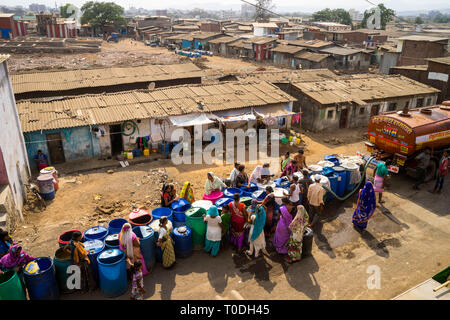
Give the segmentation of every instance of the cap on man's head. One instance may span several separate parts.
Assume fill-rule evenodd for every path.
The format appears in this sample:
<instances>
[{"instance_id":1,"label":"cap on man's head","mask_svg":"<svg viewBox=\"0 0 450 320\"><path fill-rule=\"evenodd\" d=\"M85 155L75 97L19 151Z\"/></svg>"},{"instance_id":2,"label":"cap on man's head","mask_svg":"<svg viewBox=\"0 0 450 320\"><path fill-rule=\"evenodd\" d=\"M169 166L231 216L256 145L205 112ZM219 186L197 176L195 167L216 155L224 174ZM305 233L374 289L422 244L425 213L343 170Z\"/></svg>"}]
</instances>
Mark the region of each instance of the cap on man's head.
<instances>
[{"instance_id":1,"label":"cap on man's head","mask_svg":"<svg viewBox=\"0 0 450 320\"><path fill-rule=\"evenodd\" d=\"M321 180L321 176L320 175L316 175L314 179L316 182L320 182Z\"/></svg>"}]
</instances>

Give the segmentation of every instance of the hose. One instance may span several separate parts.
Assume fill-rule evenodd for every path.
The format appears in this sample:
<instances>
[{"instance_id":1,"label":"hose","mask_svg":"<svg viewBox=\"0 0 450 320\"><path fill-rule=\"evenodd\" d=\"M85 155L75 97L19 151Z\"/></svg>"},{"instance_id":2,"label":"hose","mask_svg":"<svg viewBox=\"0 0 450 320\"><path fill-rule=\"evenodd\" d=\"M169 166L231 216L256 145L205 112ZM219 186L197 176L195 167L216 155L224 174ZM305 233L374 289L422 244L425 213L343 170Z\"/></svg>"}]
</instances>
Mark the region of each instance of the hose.
<instances>
[{"instance_id":1,"label":"hose","mask_svg":"<svg viewBox=\"0 0 450 320\"><path fill-rule=\"evenodd\" d=\"M357 184L354 190L353 190L348 194L342 197L340 197L333 192L328 186L322 186L325 190L329 192L337 199L341 201L345 201L346 200L356 192L361 184L365 179L367 167L369 166L374 157L370 157L367 161L364 168L360 181Z\"/></svg>"},{"instance_id":2,"label":"hose","mask_svg":"<svg viewBox=\"0 0 450 320\"><path fill-rule=\"evenodd\" d=\"M122 135L126 136L130 136L134 134L136 131L137 130L139 134L139 128L137 124L133 121L131 120L129 121L125 121L121 126ZM127 130L128 129L131 127L129 127L130 125L133 130L131 133L127 134L124 132L125 126Z\"/></svg>"}]
</instances>

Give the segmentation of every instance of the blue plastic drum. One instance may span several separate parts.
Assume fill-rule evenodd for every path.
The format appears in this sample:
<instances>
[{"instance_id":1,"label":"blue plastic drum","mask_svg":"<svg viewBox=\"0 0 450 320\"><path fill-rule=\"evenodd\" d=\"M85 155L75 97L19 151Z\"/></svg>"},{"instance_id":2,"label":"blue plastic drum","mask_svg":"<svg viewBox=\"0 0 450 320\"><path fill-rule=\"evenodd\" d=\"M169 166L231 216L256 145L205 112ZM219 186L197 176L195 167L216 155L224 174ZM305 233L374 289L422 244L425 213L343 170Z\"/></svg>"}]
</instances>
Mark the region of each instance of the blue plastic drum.
<instances>
[{"instance_id":1,"label":"blue plastic drum","mask_svg":"<svg viewBox=\"0 0 450 320\"><path fill-rule=\"evenodd\" d=\"M185 258L191 255L193 246L192 239L192 232L190 228L186 226L182 226L184 227L175 228L173 232L173 237L175 242L175 246L174 248L176 256L177 257L181 258Z\"/></svg>"},{"instance_id":2,"label":"blue plastic drum","mask_svg":"<svg viewBox=\"0 0 450 320\"><path fill-rule=\"evenodd\" d=\"M347 184L347 176L346 171L343 167L337 166L333 167L334 170L336 175L338 176L337 179L337 190L336 194L340 197L344 196Z\"/></svg>"},{"instance_id":3,"label":"blue plastic drum","mask_svg":"<svg viewBox=\"0 0 450 320\"><path fill-rule=\"evenodd\" d=\"M102 294L107 297L115 297L119 296L123 294L127 291L127 278L125 254L124 252L118 249L111 249L104 251L97 257L97 261L99 269L99 281Z\"/></svg>"},{"instance_id":4,"label":"blue plastic drum","mask_svg":"<svg viewBox=\"0 0 450 320\"><path fill-rule=\"evenodd\" d=\"M185 225L186 215L185 217L185 212L191 208L191 205L188 201L184 199L180 199L180 200L173 202L171 208L172 206L173 216L173 223L175 227L181 226Z\"/></svg>"},{"instance_id":5,"label":"blue plastic drum","mask_svg":"<svg viewBox=\"0 0 450 320\"><path fill-rule=\"evenodd\" d=\"M85 249L89 252L88 256L90 260L90 264L93 272L94 278L97 282L98 284L99 278L99 271L97 262L97 258L100 253L105 249L105 245L102 241L98 240L89 240L84 242Z\"/></svg>"},{"instance_id":6,"label":"blue plastic drum","mask_svg":"<svg viewBox=\"0 0 450 320\"><path fill-rule=\"evenodd\" d=\"M158 220L163 216L166 216L173 224L173 211L169 208L165 207L161 207L159 208L153 209L151 213L153 217L153 221Z\"/></svg>"},{"instance_id":7,"label":"blue plastic drum","mask_svg":"<svg viewBox=\"0 0 450 320\"><path fill-rule=\"evenodd\" d=\"M340 165L340 161L339 160L336 156L332 155L326 155L324 158L325 161L329 161L334 163L335 166L339 166Z\"/></svg>"},{"instance_id":8,"label":"blue plastic drum","mask_svg":"<svg viewBox=\"0 0 450 320\"><path fill-rule=\"evenodd\" d=\"M257 191L252 194L252 198L257 200L259 201L263 201L266 197L267 195L265 190L262 189Z\"/></svg>"},{"instance_id":9,"label":"blue plastic drum","mask_svg":"<svg viewBox=\"0 0 450 320\"><path fill-rule=\"evenodd\" d=\"M225 197L229 198L233 198L234 194L238 193L242 198L242 196L243 191L241 189L237 188L228 188L223 192Z\"/></svg>"},{"instance_id":10,"label":"blue plastic drum","mask_svg":"<svg viewBox=\"0 0 450 320\"><path fill-rule=\"evenodd\" d=\"M48 257L39 257L26 265L23 272L24 278L30 299L33 300L54 300L59 299L59 290L56 278L56 273L52 258Z\"/></svg>"},{"instance_id":11,"label":"blue plastic drum","mask_svg":"<svg viewBox=\"0 0 450 320\"><path fill-rule=\"evenodd\" d=\"M228 205L229 203L233 201L233 199L231 198L221 198L216 201L215 206L219 208L223 207L224 205Z\"/></svg>"},{"instance_id":12,"label":"blue plastic drum","mask_svg":"<svg viewBox=\"0 0 450 320\"><path fill-rule=\"evenodd\" d=\"M126 219L118 218L120 219L114 219L109 222L108 230L108 234L111 234L120 233L121 230L124 224L128 222Z\"/></svg>"},{"instance_id":13,"label":"blue plastic drum","mask_svg":"<svg viewBox=\"0 0 450 320\"><path fill-rule=\"evenodd\" d=\"M104 239L105 249L110 249L119 248L119 234L117 233L113 233L115 234L110 234Z\"/></svg>"},{"instance_id":14,"label":"blue plastic drum","mask_svg":"<svg viewBox=\"0 0 450 320\"><path fill-rule=\"evenodd\" d=\"M239 188L243 191L249 192L252 193L258 190L258 186L254 183L250 183L251 188L243 187Z\"/></svg>"},{"instance_id":15,"label":"blue plastic drum","mask_svg":"<svg viewBox=\"0 0 450 320\"><path fill-rule=\"evenodd\" d=\"M92 240L100 240L102 243L108 234L108 229L102 226L97 226L90 228L84 232L84 237L87 241Z\"/></svg>"},{"instance_id":16,"label":"blue plastic drum","mask_svg":"<svg viewBox=\"0 0 450 320\"><path fill-rule=\"evenodd\" d=\"M330 189L336 194L337 194L338 188L338 175L334 173L331 175L329 175L327 176L330 182ZM330 200L334 198L334 196L330 193L328 191L326 198L328 200Z\"/></svg>"},{"instance_id":17,"label":"blue plastic drum","mask_svg":"<svg viewBox=\"0 0 450 320\"><path fill-rule=\"evenodd\" d=\"M140 240L140 248L148 271L154 267L156 261L155 254L156 250L155 239L155 234L152 228L148 226L139 226L133 228L133 231Z\"/></svg>"},{"instance_id":18,"label":"blue plastic drum","mask_svg":"<svg viewBox=\"0 0 450 320\"><path fill-rule=\"evenodd\" d=\"M289 188L292 183L285 177L283 177L274 180L276 187L280 188L284 188L285 189Z\"/></svg>"}]
</instances>

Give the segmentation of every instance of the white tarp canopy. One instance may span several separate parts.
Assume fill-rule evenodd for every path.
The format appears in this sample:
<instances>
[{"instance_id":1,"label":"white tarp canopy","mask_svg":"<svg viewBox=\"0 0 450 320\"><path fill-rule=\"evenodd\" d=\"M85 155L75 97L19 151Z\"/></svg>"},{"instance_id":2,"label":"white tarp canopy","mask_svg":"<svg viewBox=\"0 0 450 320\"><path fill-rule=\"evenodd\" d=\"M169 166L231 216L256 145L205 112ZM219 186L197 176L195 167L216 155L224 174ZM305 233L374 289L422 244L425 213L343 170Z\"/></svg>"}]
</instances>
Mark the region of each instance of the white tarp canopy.
<instances>
[{"instance_id":1,"label":"white tarp canopy","mask_svg":"<svg viewBox=\"0 0 450 320\"><path fill-rule=\"evenodd\" d=\"M205 113L196 113L195 114L191 114L175 116L170 116L169 119L172 124L176 126L183 127L184 127L207 124L214 123L214 121L210 120Z\"/></svg>"}]
</instances>

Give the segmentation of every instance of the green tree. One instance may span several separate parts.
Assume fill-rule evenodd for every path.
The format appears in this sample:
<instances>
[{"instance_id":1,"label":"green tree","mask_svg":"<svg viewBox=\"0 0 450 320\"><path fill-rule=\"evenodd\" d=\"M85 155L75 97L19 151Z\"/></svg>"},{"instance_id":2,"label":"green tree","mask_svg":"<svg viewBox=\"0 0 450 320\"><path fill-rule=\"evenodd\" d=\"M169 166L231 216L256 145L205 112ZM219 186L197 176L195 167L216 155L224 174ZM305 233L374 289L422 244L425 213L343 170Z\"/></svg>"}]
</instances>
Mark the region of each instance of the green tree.
<instances>
[{"instance_id":1,"label":"green tree","mask_svg":"<svg viewBox=\"0 0 450 320\"><path fill-rule=\"evenodd\" d=\"M63 18L69 18L74 12L68 7L72 7L74 8L75 6L69 3L66 4L60 7L60 16ZM69 13L68 11L69 8Z\"/></svg>"},{"instance_id":2,"label":"green tree","mask_svg":"<svg viewBox=\"0 0 450 320\"><path fill-rule=\"evenodd\" d=\"M414 24L423 24L424 22L424 20L420 17L416 17L414 22L416 23Z\"/></svg>"},{"instance_id":3,"label":"green tree","mask_svg":"<svg viewBox=\"0 0 450 320\"><path fill-rule=\"evenodd\" d=\"M446 23L450 22L450 15L447 15L445 14L440 13L438 14L434 17L433 22L438 23Z\"/></svg>"},{"instance_id":4,"label":"green tree","mask_svg":"<svg viewBox=\"0 0 450 320\"><path fill-rule=\"evenodd\" d=\"M380 4L376 7L371 9L364 12L364 16L361 24L363 28L367 28L368 24L368 19L374 16L376 9L379 9L380 13L380 25L381 29L385 30L387 23L393 20L395 16L395 14L394 10L385 7L384 4ZM372 19L376 20L376 17Z\"/></svg>"},{"instance_id":5,"label":"green tree","mask_svg":"<svg viewBox=\"0 0 450 320\"><path fill-rule=\"evenodd\" d=\"M126 21L124 17L123 18L124 9L120 6L112 2L97 2L89 1L84 4L81 9L82 13L81 24L90 24L94 29L99 27L103 33L105 25L110 24L116 26L121 26L125 25Z\"/></svg>"},{"instance_id":6,"label":"green tree","mask_svg":"<svg viewBox=\"0 0 450 320\"><path fill-rule=\"evenodd\" d=\"M272 10L276 7L272 4L272 0L257 0L255 7L255 13L254 17L255 21L261 21L266 20L272 16L268 10Z\"/></svg>"},{"instance_id":7,"label":"green tree","mask_svg":"<svg viewBox=\"0 0 450 320\"><path fill-rule=\"evenodd\" d=\"M312 20L315 21L319 21L334 22L348 25L352 25L352 20L350 15L349 12L344 9L336 9L332 10L328 8L327 8L317 12L312 15Z\"/></svg>"}]
</instances>

